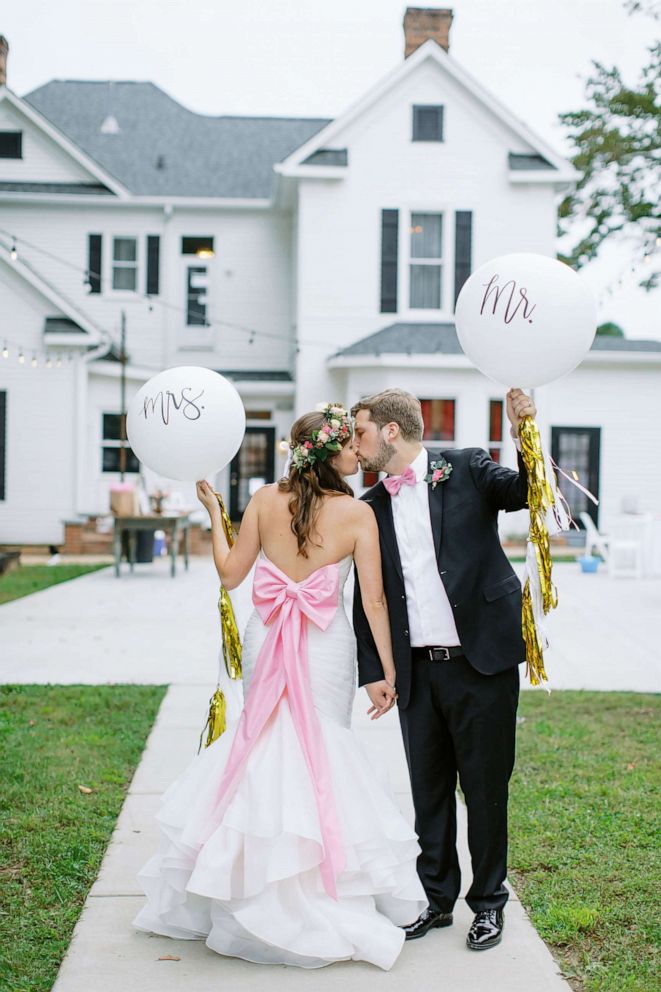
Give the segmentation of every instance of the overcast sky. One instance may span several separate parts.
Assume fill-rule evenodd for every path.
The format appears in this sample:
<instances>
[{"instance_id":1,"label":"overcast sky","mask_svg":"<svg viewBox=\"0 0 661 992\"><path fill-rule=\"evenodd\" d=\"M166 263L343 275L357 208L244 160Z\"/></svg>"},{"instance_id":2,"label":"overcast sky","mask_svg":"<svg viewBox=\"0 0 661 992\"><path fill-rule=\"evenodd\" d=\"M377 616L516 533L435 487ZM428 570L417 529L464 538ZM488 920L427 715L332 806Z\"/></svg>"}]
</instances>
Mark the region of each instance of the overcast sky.
<instances>
[{"instance_id":1,"label":"overcast sky","mask_svg":"<svg viewBox=\"0 0 661 992\"><path fill-rule=\"evenodd\" d=\"M403 54L402 19L407 3L396 0L138 0L15 0L0 11L0 32L9 40L8 85L20 96L53 78L151 80L184 105L200 113L301 116L336 116L401 61ZM585 78L593 58L620 67L626 82L635 83L646 52L661 26L646 16L627 16L622 0L455 0L446 4L456 13L451 32L451 54L522 119L560 151L566 151L557 113L582 106ZM659 296L630 289L636 275L629 272L621 251L613 251L584 272L601 300L601 319L616 319L631 337L661 337ZM613 296L603 291L611 285Z\"/></svg>"}]
</instances>

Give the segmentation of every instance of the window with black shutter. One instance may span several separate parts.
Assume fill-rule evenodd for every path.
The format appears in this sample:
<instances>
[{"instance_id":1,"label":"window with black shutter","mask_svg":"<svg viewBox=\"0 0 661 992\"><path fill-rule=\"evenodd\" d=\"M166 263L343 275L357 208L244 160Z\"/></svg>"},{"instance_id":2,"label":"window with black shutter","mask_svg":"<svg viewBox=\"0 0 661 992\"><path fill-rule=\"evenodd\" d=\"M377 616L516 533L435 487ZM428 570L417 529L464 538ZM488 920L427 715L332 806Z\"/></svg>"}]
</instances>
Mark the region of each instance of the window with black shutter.
<instances>
[{"instance_id":1,"label":"window with black shutter","mask_svg":"<svg viewBox=\"0 0 661 992\"><path fill-rule=\"evenodd\" d=\"M464 284L470 275L472 268L472 211L456 211L455 216L455 284L454 297L455 303Z\"/></svg>"},{"instance_id":2,"label":"window with black shutter","mask_svg":"<svg viewBox=\"0 0 661 992\"><path fill-rule=\"evenodd\" d=\"M102 441L101 460L103 473L118 473L122 471L129 473L138 473L140 469L140 463L126 440L126 428L124 415L117 413L102 413ZM125 440L122 445L122 435ZM124 466L122 466L122 457L124 460ZM122 447L125 452L122 456Z\"/></svg>"},{"instance_id":3,"label":"window with black shutter","mask_svg":"<svg viewBox=\"0 0 661 992\"><path fill-rule=\"evenodd\" d=\"M147 236L147 251L146 255L147 259L146 270L146 293L150 296L155 296L159 294L160 239L159 236Z\"/></svg>"},{"instance_id":4,"label":"window with black shutter","mask_svg":"<svg viewBox=\"0 0 661 992\"><path fill-rule=\"evenodd\" d=\"M398 305L398 209L383 209L382 213L381 228L381 276L380 313L396 313Z\"/></svg>"},{"instance_id":5,"label":"window with black shutter","mask_svg":"<svg viewBox=\"0 0 661 992\"><path fill-rule=\"evenodd\" d=\"M0 158L9 159L22 159L22 132L18 131L0 131Z\"/></svg>"},{"instance_id":6,"label":"window with black shutter","mask_svg":"<svg viewBox=\"0 0 661 992\"><path fill-rule=\"evenodd\" d=\"M102 283L101 273L102 259L102 235L98 234L90 234L88 237L88 265L87 276L89 288L89 292L96 294L101 293Z\"/></svg>"},{"instance_id":7,"label":"window with black shutter","mask_svg":"<svg viewBox=\"0 0 661 992\"><path fill-rule=\"evenodd\" d=\"M6 398L6 391L0 391L0 500L6 500Z\"/></svg>"},{"instance_id":8,"label":"window with black shutter","mask_svg":"<svg viewBox=\"0 0 661 992\"><path fill-rule=\"evenodd\" d=\"M440 105L413 105L412 136L412 141L435 142L440 142L444 140L443 134L444 128L444 107Z\"/></svg>"}]
</instances>

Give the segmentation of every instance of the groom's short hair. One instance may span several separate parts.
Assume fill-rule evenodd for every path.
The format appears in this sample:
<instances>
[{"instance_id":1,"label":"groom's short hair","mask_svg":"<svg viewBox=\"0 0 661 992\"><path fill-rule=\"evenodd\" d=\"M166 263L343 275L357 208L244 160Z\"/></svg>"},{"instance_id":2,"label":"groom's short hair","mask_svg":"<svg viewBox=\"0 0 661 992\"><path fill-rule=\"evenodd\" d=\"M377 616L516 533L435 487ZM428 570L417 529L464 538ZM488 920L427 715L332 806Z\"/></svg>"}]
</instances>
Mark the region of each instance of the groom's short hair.
<instances>
[{"instance_id":1,"label":"groom's short hair","mask_svg":"<svg viewBox=\"0 0 661 992\"><path fill-rule=\"evenodd\" d=\"M389 423L395 423L399 425L402 438L406 441L422 441L424 426L420 401L413 394L397 388L391 388L363 398L351 408L351 413L354 418L361 409L369 411L370 419L376 423L379 429Z\"/></svg>"}]
</instances>

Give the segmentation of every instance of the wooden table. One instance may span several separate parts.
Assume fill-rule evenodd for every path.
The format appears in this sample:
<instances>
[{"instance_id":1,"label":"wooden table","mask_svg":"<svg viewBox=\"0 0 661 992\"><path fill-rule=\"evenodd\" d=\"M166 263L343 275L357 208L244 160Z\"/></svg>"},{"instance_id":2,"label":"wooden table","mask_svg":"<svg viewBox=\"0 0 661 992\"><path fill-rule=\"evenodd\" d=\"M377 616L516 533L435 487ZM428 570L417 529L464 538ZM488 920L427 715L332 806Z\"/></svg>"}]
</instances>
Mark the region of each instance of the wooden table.
<instances>
[{"instance_id":1,"label":"wooden table","mask_svg":"<svg viewBox=\"0 0 661 992\"><path fill-rule=\"evenodd\" d=\"M128 535L128 554L130 571L133 572L136 555L137 531L147 530L153 533L157 530L162 530L169 535L169 553L171 561L170 572L173 578L176 574L176 555L183 535L183 555L185 571L189 566L189 534L191 523L188 514L180 515L154 515L115 517L114 525L113 548L115 567L115 575L119 578L122 550L122 536L125 531Z\"/></svg>"}]
</instances>

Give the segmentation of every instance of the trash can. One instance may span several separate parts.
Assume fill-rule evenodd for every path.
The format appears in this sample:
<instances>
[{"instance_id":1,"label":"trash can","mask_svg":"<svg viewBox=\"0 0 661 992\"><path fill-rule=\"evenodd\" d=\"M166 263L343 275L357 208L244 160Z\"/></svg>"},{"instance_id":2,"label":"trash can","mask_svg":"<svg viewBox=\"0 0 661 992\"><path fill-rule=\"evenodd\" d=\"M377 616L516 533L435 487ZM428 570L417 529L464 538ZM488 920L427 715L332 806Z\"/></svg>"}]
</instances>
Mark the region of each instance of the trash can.
<instances>
[{"instance_id":1,"label":"trash can","mask_svg":"<svg viewBox=\"0 0 661 992\"><path fill-rule=\"evenodd\" d=\"M150 530L138 530L136 533L136 563L152 563L154 554L154 532Z\"/></svg>"}]
</instances>

